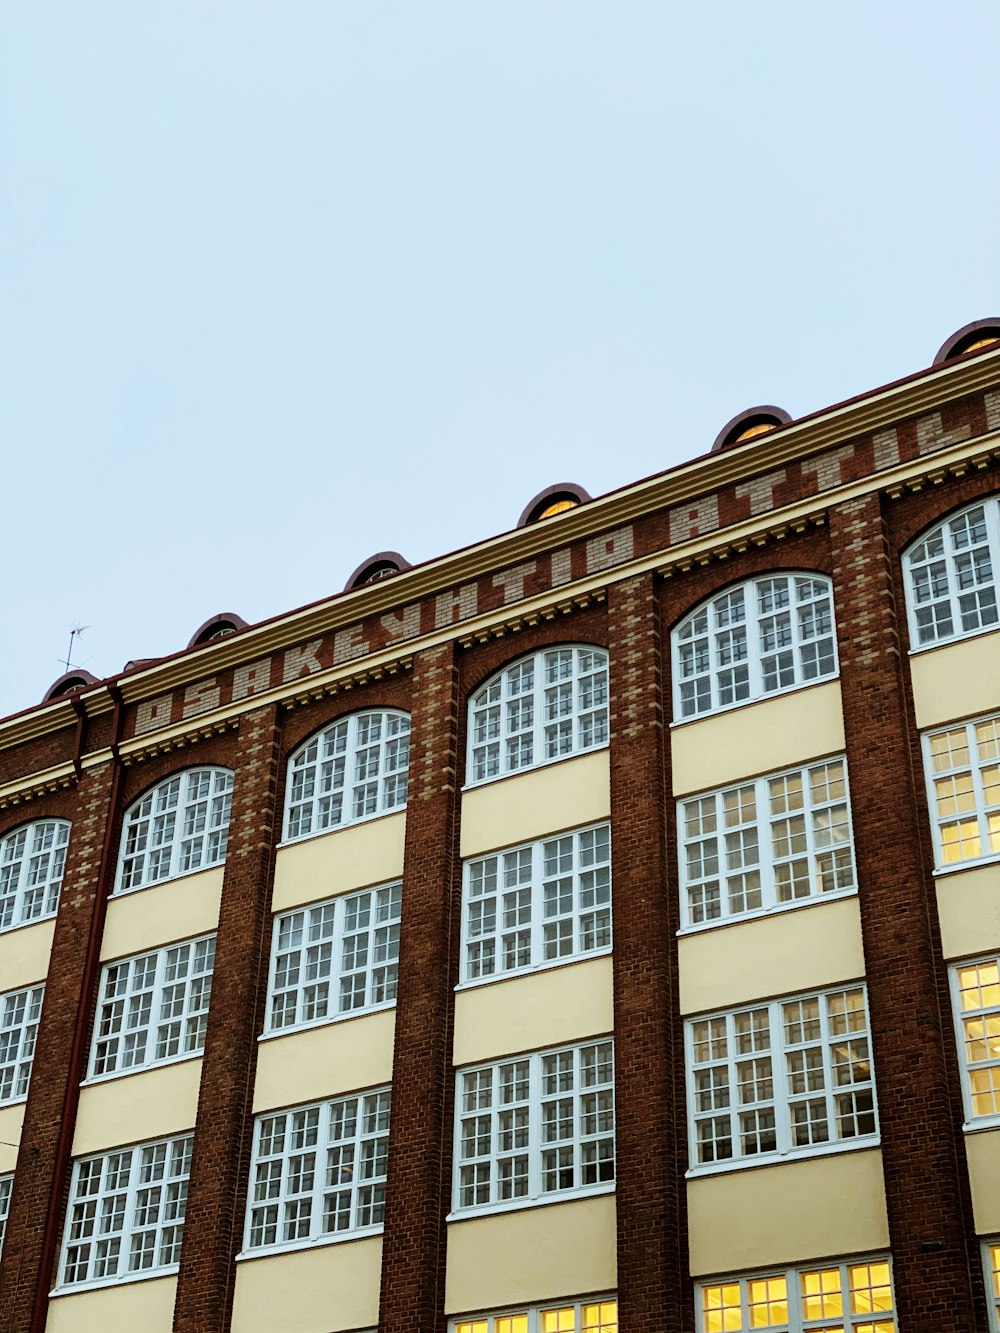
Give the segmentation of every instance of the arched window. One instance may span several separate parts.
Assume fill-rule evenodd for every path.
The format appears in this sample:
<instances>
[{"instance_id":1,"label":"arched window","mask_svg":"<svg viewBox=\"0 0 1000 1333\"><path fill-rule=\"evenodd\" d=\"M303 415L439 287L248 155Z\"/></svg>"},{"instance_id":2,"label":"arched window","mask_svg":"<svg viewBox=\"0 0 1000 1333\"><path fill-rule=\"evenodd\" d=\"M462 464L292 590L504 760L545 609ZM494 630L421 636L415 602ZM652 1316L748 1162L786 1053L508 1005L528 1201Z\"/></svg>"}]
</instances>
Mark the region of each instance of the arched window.
<instances>
[{"instance_id":1,"label":"arched window","mask_svg":"<svg viewBox=\"0 0 1000 1333\"><path fill-rule=\"evenodd\" d=\"M787 689L837 675L831 581L817 574L773 574L746 581L728 589L698 606L672 631L675 719L689 718L753 701Z\"/></svg>"},{"instance_id":2,"label":"arched window","mask_svg":"<svg viewBox=\"0 0 1000 1333\"><path fill-rule=\"evenodd\" d=\"M23 825L0 840L0 930L9 929L54 915L57 911L71 824L62 820L46 820Z\"/></svg>"},{"instance_id":3,"label":"arched window","mask_svg":"<svg viewBox=\"0 0 1000 1333\"><path fill-rule=\"evenodd\" d=\"M956 512L908 547L903 556L911 643L914 648L941 643L997 626L1000 621L998 610L997 571L1000 566L1000 498L993 496Z\"/></svg>"},{"instance_id":4,"label":"arched window","mask_svg":"<svg viewBox=\"0 0 1000 1333\"><path fill-rule=\"evenodd\" d=\"M608 655L603 649L586 646L560 646L519 659L489 680L471 699L469 709L468 782L479 783L608 744Z\"/></svg>"},{"instance_id":5,"label":"arched window","mask_svg":"<svg viewBox=\"0 0 1000 1333\"><path fill-rule=\"evenodd\" d=\"M234 773L227 769L212 767L191 769L173 776L156 785L130 807L125 816L116 893L143 887L224 862L226 855Z\"/></svg>"},{"instance_id":6,"label":"arched window","mask_svg":"<svg viewBox=\"0 0 1000 1333\"><path fill-rule=\"evenodd\" d=\"M303 837L403 808L407 798L410 722L408 713L392 710L371 710L344 717L309 740L292 755L289 764L285 827L285 839Z\"/></svg>"}]
</instances>

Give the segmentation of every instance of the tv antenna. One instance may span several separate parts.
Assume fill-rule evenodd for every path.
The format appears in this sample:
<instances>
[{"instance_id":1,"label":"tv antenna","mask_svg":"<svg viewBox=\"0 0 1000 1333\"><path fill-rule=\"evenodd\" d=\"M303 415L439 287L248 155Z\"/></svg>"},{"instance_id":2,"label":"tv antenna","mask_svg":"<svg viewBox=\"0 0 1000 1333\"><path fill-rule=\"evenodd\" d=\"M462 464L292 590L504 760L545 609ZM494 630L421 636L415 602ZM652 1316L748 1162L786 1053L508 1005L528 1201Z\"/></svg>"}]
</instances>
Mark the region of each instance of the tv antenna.
<instances>
[{"instance_id":1,"label":"tv antenna","mask_svg":"<svg viewBox=\"0 0 1000 1333\"><path fill-rule=\"evenodd\" d=\"M75 642L89 626L77 625L71 628L67 652L67 656L63 663L68 671L73 670L73 664L72 660Z\"/></svg>"}]
</instances>

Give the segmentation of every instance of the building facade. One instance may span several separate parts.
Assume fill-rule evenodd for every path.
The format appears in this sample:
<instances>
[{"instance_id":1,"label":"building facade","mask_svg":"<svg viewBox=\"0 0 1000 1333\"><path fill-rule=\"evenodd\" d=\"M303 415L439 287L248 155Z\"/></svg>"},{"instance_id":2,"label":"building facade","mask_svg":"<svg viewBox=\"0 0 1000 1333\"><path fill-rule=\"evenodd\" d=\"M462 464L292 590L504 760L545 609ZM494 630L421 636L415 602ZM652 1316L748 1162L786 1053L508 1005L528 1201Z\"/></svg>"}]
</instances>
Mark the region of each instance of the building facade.
<instances>
[{"instance_id":1,"label":"building facade","mask_svg":"<svg viewBox=\"0 0 1000 1333\"><path fill-rule=\"evenodd\" d=\"M187 650L99 683L76 673L0 729L0 1333L133 1329L148 1333L744 1333L1000 1333L1000 348L993 325L959 331L929 370L798 421L765 407L730 422L709 454L594 501L569 485L539 495L512 532L415 568L386 551L361 565L343 594L253 627L227 615L201 626Z\"/></svg>"}]
</instances>

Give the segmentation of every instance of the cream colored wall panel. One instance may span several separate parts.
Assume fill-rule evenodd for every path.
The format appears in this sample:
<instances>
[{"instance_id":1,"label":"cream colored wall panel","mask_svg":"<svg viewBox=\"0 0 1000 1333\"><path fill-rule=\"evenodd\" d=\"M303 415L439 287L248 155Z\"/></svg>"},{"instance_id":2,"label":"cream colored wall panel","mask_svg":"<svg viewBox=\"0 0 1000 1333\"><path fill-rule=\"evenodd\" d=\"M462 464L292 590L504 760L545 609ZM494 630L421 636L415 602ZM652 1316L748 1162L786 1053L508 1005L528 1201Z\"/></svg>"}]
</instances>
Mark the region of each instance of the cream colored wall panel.
<instances>
[{"instance_id":1,"label":"cream colored wall panel","mask_svg":"<svg viewBox=\"0 0 1000 1333\"><path fill-rule=\"evenodd\" d=\"M858 979L865 974L859 907L856 896L774 914L770 916L716 928L681 937L679 941L680 1002L682 1014L696 1013Z\"/></svg>"},{"instance_id":2,"label":"cream colored wall panel","mask_svg":"<svg viewBox=\"0 0 1000 1333\"><path fill-rule=\"evenodd\" d=\"M149 950L164 944L214 931L218 924L224 866L212 868L117 897L109 901L100 956L102 961L119 958Z\"/></svg>"},{"instance_id":3,"label":"cream colored wall panel","mask_svg":"<svg viewBox=\"0 0 1000 1333\"><path fill-rule=\"evenodd\" d=\"M994 1235L1000 1233L1000 1129L966 1134L965 1140L973 1207L975 1231L981 1235Z\"/></svg>"},{"instance_id":4,"label":"cream colored wall panel","mask_svg":"<svg viewBox=\"0 0 1000 1333\"><path fill-rule=\"evenodd\" d=\"M47 976L55 923L55 918L0 934L0 991L14 990L44 980Z\"/></svg>"},{"instance_id":5,"label":"cream colored wall panel","mask_svg":"<svg viewBox=\"0 0 1000 1333\"><path fill-rule=\"evenodd\" d=\"M18 1151L14 1144L19 1144L26 1102L21 1102L0 1108L0 1173L12 1172L16 1164Z\"/></svg>"},{"instance_id":6,"label":"cream colored wall panel","mask_svg":"<svg viewBox=\"0 0 1000 1333\"><path fill-rule=\"evenodd\" d=\"M171 1333L177 1278L171 1277L141 1280L58 1297L50 1301L45 1329L47 1333L136 1333Z\"/></svg>"},{"instance_id":7,"label":"cream colored wall panel","mask_svg":"<svg viewBox=\"0 0 1000 1333\"><path fill-rule=\"evenodd\" d=\"M1000 948L1000 865L988 865L936 877L936 893L944 957L952 959L972 956Z\"/></svg>"},{"instance_id":8,"label":"cream colored wall panel","mask_svg":"<svg viewBox=\"0 0 1000 1333\"><path fill-rule=\"evenodd\" d=\"M156 1139L193 1129L196 1120L202 1061L197 1058L134 1073L85 1086L81 1089L72 1149L73 1156L81 1156L117 1146Z\"/></svg>"},{"instance_id":9,"label":"cream colored wall panel","mask_svg":"<svg viewBox=\"0 0 1000 1333\"><path fill-rule=\"evenodd\" d=\"M806 688L673 727L670 733L674 795L678 796L726 785L743 779L806 762L814 758L844 751L845 743L840 684L836 681Z\"/></svg>"},{"instance_id":10,"label":"cream colored wall panel","mask_svg":"<svg viewBox=\"0 0 1000 1333\"><path fill-rule=\"evenodd\" d=\"M615 1200L613 1194L449 1223L445 1304L446 1313L452 1314L494 1307L498 1308L581 1293L617 1288Z\"/></svg>"},{"instance_id":11,"label":"cream colored wall panel","mask_svg":"<svg viewBox=\"0 0 1000 1333\"><path fill-rule=\"evenodd\" d=\"M334 1333L339 1330L375 1327L378 1321L382 1244L380 1236L349 1242L335 1243L239 1263L237 1267L231 1333Z\"/></svg>"},{"instance_id":12,"label":"cream colored wall panel","mask_svg":"<svg viewBox=\"0 0 1000 1333\"><path fill-rule=\"evenodd\" d=\"M917 727L925 728L1000 709L1000 632L991 632L945 646L916 653L909 658Z\"/></svg>"},{"instance_id":13,"label":"cream colored wall panel","mask_svg":"<svg viewBox=\"0 0 1000 1333\"><path fill-rule=\"evenodd\" d=\"M523 774L509 777L466 790L462 796L461 845L460 854L464 858L610 817L610 762L608 749L550 764Z\"/></svg>"},{"instance_id":14,"label":"cream colored wall panel","mask_svg":"<svg viewBox=\"0 0 1000 1333\"><path fill-rule=\"evenodd\" d=\"M254 1112L290 1106L334 1096L339 1093L390 1083L392 1074L395 1010L389 1009L266 1040L260 1043L253 1103Z\"/></svg>"},{"instance_id":15,"label":"cream colored wall panel","mask_svg":"<svg viewBox=\"0 0 1000 1333\"><path fill-rule=\"evenodd\" d=\"M584 962L566 965L461 991L456 995L454 1051L454 1064L463 1065L526 1050L569 1043L585 1037L610 1033L614 1025L612 962L610 957L601 957Z\"/></svg>"},{"instance_id":16,"label":"cream colored wall panel","mask_svg":"<svg viewBox=\"0 0 1000 1333\"><path fill-rule=\"evenodd\" d=\"M272 908L275 912L368 886L398 879L402 877L406 814L399 812L280 847L276 855Z\"/></svg>"},{"instance_id":17,"label":"cream colored wall panel","mask_svg":"<svg viewBox=\"0 0 1000 1333\"><path fill-rule=\"evenodd\" d=\"M822 1257L887 1249L889 1241L880 1150L847 1152L688 1180L690 1267L693 1276L745 1271L774 1264L790 1264Z\"/></svg>"}]
</instances>

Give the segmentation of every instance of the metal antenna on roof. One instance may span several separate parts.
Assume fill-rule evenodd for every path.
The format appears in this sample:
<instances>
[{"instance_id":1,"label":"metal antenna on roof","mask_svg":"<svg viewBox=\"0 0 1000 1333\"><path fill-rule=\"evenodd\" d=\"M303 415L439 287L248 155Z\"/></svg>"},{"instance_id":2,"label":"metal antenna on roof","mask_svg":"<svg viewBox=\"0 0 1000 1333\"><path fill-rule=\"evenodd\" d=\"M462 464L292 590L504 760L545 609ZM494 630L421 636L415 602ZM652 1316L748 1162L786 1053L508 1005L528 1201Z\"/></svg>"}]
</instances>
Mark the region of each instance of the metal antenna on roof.
<instances>
[{"instance_id":1,"label":"metal antenna on roof","mask_svg":"<svg viewBox=\"0 0 1000 1333\"><path fill-rule=\"evenodd\" d=\"M89 626L77 625L71 628L67 656L64 662L67 671L71 670L73 666L72 659L75 639L81 635Z\"/></svg>"}]
</instances>

